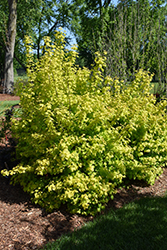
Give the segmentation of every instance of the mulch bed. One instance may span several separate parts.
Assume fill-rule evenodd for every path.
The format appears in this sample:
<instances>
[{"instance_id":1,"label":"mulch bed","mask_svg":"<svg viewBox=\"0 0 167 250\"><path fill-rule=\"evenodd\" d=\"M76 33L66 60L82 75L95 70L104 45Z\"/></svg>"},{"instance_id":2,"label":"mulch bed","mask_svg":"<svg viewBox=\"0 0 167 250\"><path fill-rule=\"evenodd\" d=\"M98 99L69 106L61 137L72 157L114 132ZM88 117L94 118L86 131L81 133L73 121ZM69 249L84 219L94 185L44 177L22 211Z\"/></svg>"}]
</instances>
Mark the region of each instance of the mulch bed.
<instances>
[{"instance_id":1,"label":"mulch bed","mask_svg":"<svg viewBox=\"0 0 167 250\"><path fill-rule=\"evenodd\" d=\"M71 215L64 209L50 213L46 213L43 209L31 203L30 196L24 192L19 185L14 186L10 185L9 181L7 178L0 176L0 250L15 250L13 249L22 250L39 249L45 245L49 241L53 241L59 238L63 234L78 229L88 221L93 220L93 217L85 217L77 215L78 214ZM130 188L118 190L118 192L115 196L114 200L110 201L106 209L106 211L111 208L120 208L127 203L142 197L153 196L162 196L167 189L167 168L165 168L163 173L153 186L148 186L139 181L131 183ZM1 144L0 151L0 170L5 168L7 166L11 168L13 166L18 162L11 162L11 152L14 152L15 148L9 145ZM19 97L4 95L0 94L0 100L19 100Z\"/></svg>"},{"instance_id":2,"label":"mulch bed","mask_svg":"<svg viewBox=\"0 0 167 250\"><path fill-rule=\"evenodd\" d=\"M12 95L4 94L0 94L0 101L9 101L20 100L20 98L21 97Z\"/></svg>"}]
</instances>

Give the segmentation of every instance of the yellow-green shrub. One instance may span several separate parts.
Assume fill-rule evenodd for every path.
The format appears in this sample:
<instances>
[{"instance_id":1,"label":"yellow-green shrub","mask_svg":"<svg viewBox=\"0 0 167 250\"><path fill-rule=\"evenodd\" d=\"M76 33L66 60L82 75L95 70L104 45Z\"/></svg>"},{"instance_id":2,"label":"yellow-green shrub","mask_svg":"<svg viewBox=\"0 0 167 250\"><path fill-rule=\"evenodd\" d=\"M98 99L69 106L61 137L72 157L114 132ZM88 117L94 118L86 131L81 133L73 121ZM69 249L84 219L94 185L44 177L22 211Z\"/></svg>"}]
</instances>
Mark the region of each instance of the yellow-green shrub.
<instances>
[{"instance_id":1,"label":"yellow-green shrub","mask_svg":"<svg viewBox=\"0 0 167 250\"><path fill-rule=\"evenodd\" d=\"M152 184L155 179L162 171L161 167L165 164L167 157L166 116L164 111L165 101L155 107L155 98L149 92L151 76L141 70L137 73L136 78L131 85L127 86L117 80L102 77L103 68L105 64L104 59L97 54L95 67L90 71L86 68L81 69L74 66L77 54L75 50L69 52L64 49L64 39L62 33L56 33L57 43L53 44L47 36L45 40L45 53L39 61L34 64L31 51L31 41L27 37L27 55L29 64L28 73L29 82L22 90L21 100L22 112L22 120L13 120L12 134L18 139L17 154L21 161L19 165L9 172L3 171L4 175L11 174L14 183L19 183L23 186L24 190L32 195L34 202L39 204L49 210L57 209L65 203L72 213L94 214L101 210L115 192L115 188L119 185L124 177L143 179Z\"/></svg>"},{"instance_id":2,"label":"yellow-green shrub","mask_svg":"<svg viewBox=\"0 0 167 250\"><path fill-rule=\"evenodd\" d=\"M126 168L126 177L133 179L142 179L146 181L150 184L154 184L156 177L162 173L162 167L166 166L167 156L167 146L166 105L166 101L162 100L159 104L155 105L156 101L154 97L150 93L150 84L152 77L146 72L140 71L136 74L136 78L128 88L124 87L122 93L119 92L118 96L114 97L112 105L116 107L120 115L115 126L118 128L120 125L120 132L122 137L125 141L125 145L127 145L130 149L131 155L131 159L125 160Z\"/></svg>"}]
</instances>

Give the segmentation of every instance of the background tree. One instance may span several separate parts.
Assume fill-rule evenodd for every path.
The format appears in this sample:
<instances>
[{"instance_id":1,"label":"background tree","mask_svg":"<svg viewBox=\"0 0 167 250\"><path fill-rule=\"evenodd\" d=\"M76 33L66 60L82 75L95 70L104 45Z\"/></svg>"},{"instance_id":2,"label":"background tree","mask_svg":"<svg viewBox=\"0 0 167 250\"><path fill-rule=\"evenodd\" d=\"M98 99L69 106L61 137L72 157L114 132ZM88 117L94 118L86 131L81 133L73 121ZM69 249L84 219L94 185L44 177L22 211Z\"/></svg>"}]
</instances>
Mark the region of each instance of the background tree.
<instances>
[{"instance_id":1,"label":"background tree","mask_svg":"<svg viewBox=\"0 0 167 250\"><path fill-rule=\"evenodd\" d=\"M72 24L71 29L71 30L75 35L78 46L79 57L78 62L81 66L86 66L90 68L92 63L93 63L94 58L94 54L99 48L101 43L101 39L102 35L105 31L104 20L105 22L105 16L107 15L109 7L113 7L112 1L110 0L106 1L98 0L94 0L92 1L88 0L84 1L80 0L79 2L78 0L78 19L75 19Z\"/></svg>"},{"instance_id":2,"label":"background tree","mask_svg":"<svg viewBox=\"0 0 167 250\"><path fill-rule=\"evenodd\" d=\"M126 81L132 79L134 76L135 71L141 68L145 69L159 76L159 80L165 80L166 70L167 69L166 64L167 53L166 49L167 33L166 19L167 13L167 4L163 1L156 0L152 1L148 0L139 0L137 1L127 0L125 1L121 1L114 7L110 1L102 9L100 6L99 1L93 1L94 5L86 1L87 5L80 6L80 19L78 29L74 27L74 31L76 35L79 46L78 48L81 59L81 65L85 65L90 66L91 60L88 61L87 56L90 60L94 55L94 51L100 50L102 55L104 51L107 51L107 68L105 73L110 75L113 77L117 77Z\"/></svg>"},{"instance_id":3,"label":"background tree","mask_svg":"<svg viewBox=\"0 0 167 250\"><path fill-rule=\"evenodd\" d=\"M5 48L5 52L4 73L4 92L9 93L11 92L12 87L14 83L13 63L14 51L15 42L16 34L16 30L17 10L17 0L8 0L8 2L4 1L3 6L1 2L0 6L4 8L2 9L1 10L2 17L1 24L4 20L3 26L4 24L4 28L3 39L4 44L2 44L3 48ZM8 22L6 22L5 13L7 11L5 7L8 7Z\"/></svg>"},{"instance_id":4,"label":"background tree","mask_svg":"<svg viewBox=\"0 0 167 250\"><path fill-rule=\"evenodd\" d=\"M40 48L44 43L44 36L50 36L54 42L54 36L55 30L59 27L69 28L75 35L78 45L79 57L76 62L82 66L88 66L90 69L94 59L94 55L96 51L107 51L107 65L106 74L126 80L133 78L135 70L142 68L149 70L157 74L160 80L166 80L166 41L167 27L166 23L167 9L166 5L162 5L166 1L154 0L142 0L134 1L132 0L120 1L115 7L111 1L93 0L94 1L86 0L87 1L79 0L75 1L61 0L25 0L15 0L17 4L17 31L15 41L15 47L12 61L10 71L13 63L16 68L21 67L26 69L25 57L24 38L26 34L30 35L33 40L34 58L39 59L42 53ZM14 0L0 0L0 32L2 35L0 39L1 59L1 70L3 73L5 66L5 58L8 58L4 54L7 50L7 43L9 36L10 10L9 6ZM5 69L5 84L8 93L13 81L13 77L11 73L8 78Z\"/></svg>"},{"instance_id":5,"label":"background tree","mask_svg":"<svg viewBox=\"0 0 167 250\"><path fill-rule=\"evenodd\" d=\"M25 61L25 50L23 41L26 34L30 35L32 37L34 44L34 49L35 57L39 59L41 51L40 50L40 46L43 45L43 41L44 36L50 36L53 40L55 31L58 27L69 27L71 21L75 15L73 15L76 9L76 4L70 2L72 1L64 0L33 0L35 1L29 0L26 1L22 0L9 0L7 3L7 0L0 0L0 5L1 9L0 14L0 31L3 37L1 44L1 50L4 54L4 47L6 52L5 59L9 58L7 51L9 50L7 41L11 38L13 39L12 42L12 51L10 57L10 63L6 64L4 73L5 83L5 87L6 93L9 93L14 81L13 78L13 64L18 67L19 64L24 69L26 68ZM15 23L11 21L10 16L15 17ZM13 33L9 32L11 26L15 30ZM14 7L11 6L14 1L15 3ZM11 10L14 15L11 15ZM14 42L15 44L15 51L14 48ZM10 33L12 35L10 38ZM17 24L16 22L17 17Z\"/></svg>"}]
</instances>

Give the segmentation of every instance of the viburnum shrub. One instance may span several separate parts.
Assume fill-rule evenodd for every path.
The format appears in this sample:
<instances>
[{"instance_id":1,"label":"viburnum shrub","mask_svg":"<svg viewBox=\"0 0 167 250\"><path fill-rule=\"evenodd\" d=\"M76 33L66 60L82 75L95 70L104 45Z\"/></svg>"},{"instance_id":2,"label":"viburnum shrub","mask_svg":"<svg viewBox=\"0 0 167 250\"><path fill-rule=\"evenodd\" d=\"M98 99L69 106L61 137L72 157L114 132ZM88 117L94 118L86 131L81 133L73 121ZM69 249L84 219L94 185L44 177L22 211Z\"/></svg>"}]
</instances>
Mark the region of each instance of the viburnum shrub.
<instances>
[{"instance_id":1,"label":"viburnum shrub","mask_svg":"<svg viewBox=\"0 0 167 250\"><path fill-rule=\"evenodd\" d=\"M125 177L143 179L152 184L157 176L162 173L162 169L167 159L167 131L166 127L167 121L165 111L166 102L164 100L155 106L156 99L150 93L150 85L151 77L148 73L141 70L137 72L135 80L129 86L118 80L102 76L106 60L96 53L95 64L90 71L86 68L82 69L74 65L77 55L75 49L68 51L64 49L64 35L57 31L55 44L47 36L45 40L44 53L39 61L34 62L31 44L31 40L27 36L26 40L28 64L28 84L24 85L20 101L22 109L21 120L13 120L12 132L14 137L18 139L17 154L21 163L10 171L2 170L3 175L12 175L12 183L20 183L26 192L30 193L34 202L44 207L48 210L58 209L62 204L66 204L71 213L94 214L100 211L114 194L116 189Z\"/></svg>"}]
</instances>

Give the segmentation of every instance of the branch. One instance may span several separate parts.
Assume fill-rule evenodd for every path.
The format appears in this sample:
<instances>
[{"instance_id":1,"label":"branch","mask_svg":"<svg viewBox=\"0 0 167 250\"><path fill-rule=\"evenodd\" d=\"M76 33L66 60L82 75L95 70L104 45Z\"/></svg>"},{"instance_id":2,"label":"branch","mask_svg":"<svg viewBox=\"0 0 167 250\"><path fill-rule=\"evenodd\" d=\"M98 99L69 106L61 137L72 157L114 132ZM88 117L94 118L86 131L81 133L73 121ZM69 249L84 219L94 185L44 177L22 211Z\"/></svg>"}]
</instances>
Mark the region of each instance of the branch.
<instances>
[{"instance_id":1,"label":"branch","mask_svg":"<svg viewBox=\"0 0 167 250\"><path fill-rule=\"evenodd\" d=\"M58 23L58 19L54 24L49 30L47 35L51 35L50 34L55 27L56 29L56 27Z\"/></svg>"},{"instance_id":2,"label":"branch","mask_svg":"<svg viewBox=\"0 0 167 250\"><path fill-rule=\"evenodd\" d=\"M104 8L108 7L111 2L111 0L105 0L104 4L103 5Z\"/></svg>"},{"instance_id":3,"label":"branch","mask_svg":"<svg viewBox=\"0 0 167 250\"><path fill-rule=\"evenodd\" d=\"M16 55L14 52L14 57L22 67L26 70L26 67Z\"/></svg>"}]
</instances>

